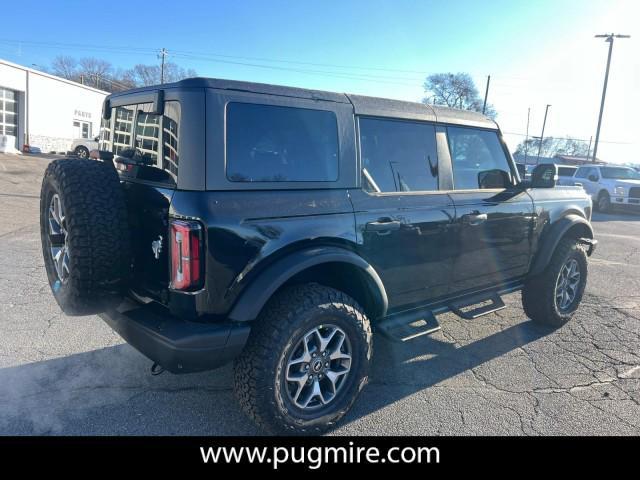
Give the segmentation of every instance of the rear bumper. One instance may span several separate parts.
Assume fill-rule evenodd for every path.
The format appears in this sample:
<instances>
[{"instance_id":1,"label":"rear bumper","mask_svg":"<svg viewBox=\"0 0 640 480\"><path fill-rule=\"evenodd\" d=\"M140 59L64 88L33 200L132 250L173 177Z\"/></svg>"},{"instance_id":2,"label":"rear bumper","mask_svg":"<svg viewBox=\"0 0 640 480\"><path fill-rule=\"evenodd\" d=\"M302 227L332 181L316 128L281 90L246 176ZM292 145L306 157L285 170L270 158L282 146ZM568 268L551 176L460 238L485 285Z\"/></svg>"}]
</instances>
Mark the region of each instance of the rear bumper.
<instances>
[{"instance_id":1,"label":"rear bumper","mask_svg":"<svg viewBox=\"0 0 640 480\"><path fill-rule=\"evenodd\" d=\"M150 304L144 305L126 299L120 306L98 315L127 342L150 359L169 371L175 373L185 373L208 370L221 366L235 358L242 351L251 329L248 324L228 321L217 323L198 323L181 320Z\"/></svg>"}]
</instances>

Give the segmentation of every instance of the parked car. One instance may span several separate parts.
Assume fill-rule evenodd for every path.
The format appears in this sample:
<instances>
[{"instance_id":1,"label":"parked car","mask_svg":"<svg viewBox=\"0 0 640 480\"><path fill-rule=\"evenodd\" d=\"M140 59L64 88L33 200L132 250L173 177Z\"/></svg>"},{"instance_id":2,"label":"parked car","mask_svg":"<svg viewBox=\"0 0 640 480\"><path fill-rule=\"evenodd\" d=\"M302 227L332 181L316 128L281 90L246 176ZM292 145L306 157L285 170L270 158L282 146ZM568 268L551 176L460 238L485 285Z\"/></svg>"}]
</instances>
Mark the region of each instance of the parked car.
<instances>
[{"instance_id":1,"label":"parked car","mask_svg":"<svg viewBox=\"0 0 640 480\"><path fill-rule=\"evenodd\" d=\"M640 206L640 173L630 167L607 165L584 165L577 170L574 176L575 183L580 183L591 197L596 208L602 212L607 212L614 206L629 208Z\"/></svg>"},{"instance_id":2,"label":"parked car","mask_svg":"<svg viewBox=\"0 0 640 480\"><path fill-rule=\"evenodd\" d=\"M558 169L558 178L557 185L562 186L575 186L575 181L574 176L578 168L577 166L569 165L557 165Z\"/></svg>"},{"instance_id":3,"label":"parked car","mask_svg":"<svg viewBox=\"0 0 640 480\"><path fill-rule=\"evenodd\" d=\"M73 140L70 150L76 156L80 158L89 158L90 151L98 149L98 143L99 137L92 138L94 139L82 138Z\"/></svg>"},{"instance_id":4,"label":"parked car","mask_svg":"<svg viewBox=\"0 0 640 480\"><path fill-rule=\"evenodd\" d=\"M334 424L350 409L369 377L374 330L400 343L440 329L436 315L449 311L469 320L506 308L501 295L521 290L524 311L534 322L559 327L571 319L582 298L587 279L587 258L596 246L590 221L592 201L580 187L555 189L556 165L538 165L528 182L518 182L514 163L495 121L476 113L392 100L226 80L190 79L179 82L112 94L105 99L99 160L64 159L53 161L45 172L41 194L41 235L47 277L56 301L67 315L99 314L115 331L154 362L153 370L180 373L209 370L234 360L234 390L240 406L260 425L277 432L319 432Z\"/></svg>"}]
</instances>

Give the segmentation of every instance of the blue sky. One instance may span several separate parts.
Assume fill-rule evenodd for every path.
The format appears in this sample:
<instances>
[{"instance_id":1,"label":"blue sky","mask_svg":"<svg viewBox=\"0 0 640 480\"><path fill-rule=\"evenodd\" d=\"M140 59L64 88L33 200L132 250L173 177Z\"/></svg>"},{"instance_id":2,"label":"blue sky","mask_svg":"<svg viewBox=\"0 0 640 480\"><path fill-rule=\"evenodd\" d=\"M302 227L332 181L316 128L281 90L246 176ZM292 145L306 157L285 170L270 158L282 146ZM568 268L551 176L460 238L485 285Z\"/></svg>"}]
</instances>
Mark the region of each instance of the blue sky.
<instances>
[{"instance_id":1,"label":"blue sky","mask_svg":"<svg viewBox=\"0 0 640 480\"><path fill-rule=\"evenodd\" d=\"M629 115L630 106L640 110L640 39L638 7L631 1L446 1L221 1L143 2L115 0L94 2L87 1L9 2L3 6L3 27L0 33L0 57L24 65L47 65L57 55L105 57L116 66L126 68L136 63L157 63L155 51L165 46L176 64L195 69L201 75L318 88L419 101L422 97L422 82L427 73L464 71L472 74L482 91L487 73L492 76L489 100L498 107L498 120L513 148L526 128L527 107L531 107L531 134L539 134L545 104L552 104L547 129L548 134L584 138L594 135L607 46L592 36L605 30L634 34L634 38L616 43L602 137L600 149L603 158L615 161L636 161L640 123Z\"/></svg>"}]
</instances>

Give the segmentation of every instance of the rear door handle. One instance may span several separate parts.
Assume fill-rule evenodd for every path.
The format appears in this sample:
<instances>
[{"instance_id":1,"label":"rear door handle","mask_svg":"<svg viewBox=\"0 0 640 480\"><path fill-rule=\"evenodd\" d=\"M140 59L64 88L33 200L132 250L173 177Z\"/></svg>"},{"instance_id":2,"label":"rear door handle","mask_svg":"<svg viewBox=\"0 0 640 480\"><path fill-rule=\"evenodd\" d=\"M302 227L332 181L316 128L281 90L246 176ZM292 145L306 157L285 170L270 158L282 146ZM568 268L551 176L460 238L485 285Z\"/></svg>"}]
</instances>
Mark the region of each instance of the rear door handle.
<instances>
[{"instance_id":1,"label":"rear door handle","mask_svg":"<svg viewBox=\"0 0 640 480\"><path fill-rule=\"evenodd\" d=\"M366 231L376 232L380 233L389 232L393 230L399 230L401 225L401 221L396 221L389 219L379 219L378 221L370 222L366 223L365 228Z\"/></svg>"},{"instance_id":2,"label":"rear door handle","mask_svg":"<svg viewBox=\"0 0 640 480\"><path fill-rule=\"evenodd\" d=\"M487 214L473 213L471 214L467 214L462 217L465 224L472 226L477 226L485 222L488 218Z\"/></svg>"}]
</instances>

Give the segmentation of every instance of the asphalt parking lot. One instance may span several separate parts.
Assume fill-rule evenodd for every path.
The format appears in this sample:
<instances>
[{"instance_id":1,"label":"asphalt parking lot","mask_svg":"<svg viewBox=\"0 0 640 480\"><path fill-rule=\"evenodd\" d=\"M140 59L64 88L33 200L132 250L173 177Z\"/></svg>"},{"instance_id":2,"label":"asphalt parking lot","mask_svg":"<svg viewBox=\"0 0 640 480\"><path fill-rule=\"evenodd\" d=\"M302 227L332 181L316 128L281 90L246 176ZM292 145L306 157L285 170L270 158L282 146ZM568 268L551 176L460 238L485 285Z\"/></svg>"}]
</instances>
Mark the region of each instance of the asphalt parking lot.
<instances>
[{"instance_id":1,"label":"asphalt parking lot","mask_svg":"<svg viewBox=\"0 0 640 480\"><path fill-rule=\"evenodd\" d=\"M449 314L441 316L442 331L400 346L375 336L373 376L353 409L333 433L352 435L487 435L640 434L640 214L595 214L594 225L600 244L590 263L590 278L582 306L571 323L556 331L533 325L522 312L519 293L507 296L508 309L468 322ZM0 434L134 434L241 435L258 433L251 422L242 415L232 395L230 367L199 374L150 376L151 362L126 344L97 317L65 317L50 294L43 267L38 222L40 180L48 161L45 157L0 155L0 373Z\"/></svg>"}]
</instances>

